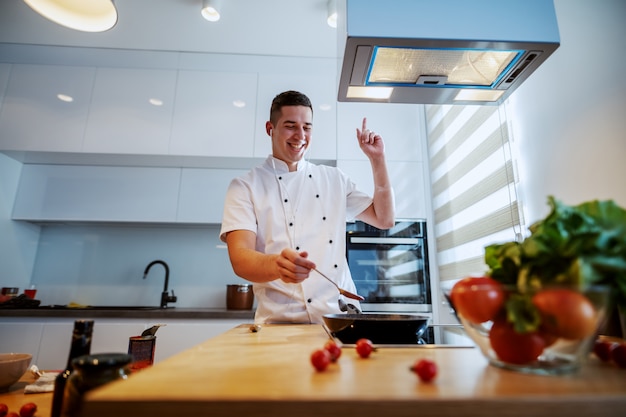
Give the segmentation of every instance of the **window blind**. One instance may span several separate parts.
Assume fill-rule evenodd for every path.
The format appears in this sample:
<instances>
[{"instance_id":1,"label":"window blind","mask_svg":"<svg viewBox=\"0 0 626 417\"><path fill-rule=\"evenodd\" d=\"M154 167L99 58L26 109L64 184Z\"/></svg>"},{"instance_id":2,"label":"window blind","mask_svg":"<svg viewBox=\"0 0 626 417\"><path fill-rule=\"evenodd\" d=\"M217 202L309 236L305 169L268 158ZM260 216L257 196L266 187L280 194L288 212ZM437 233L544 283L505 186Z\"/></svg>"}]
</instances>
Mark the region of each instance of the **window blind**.
<instances>
[{"instance_id":1,"label":"window blind","mask_svg":"<svg viewBox=\"0 0 626 417\"><path fill-rule=\"evenodd\" d=\"M426 126L428 142L428 150L434 217L434 228L439 278L440 282L459 279L469 275L484 273L487 268L484 262L484 247L490 244L519 239L524 222L516 188L515 162L513 157L506 112L503 106L478 106L426 105Z\"/></svg>"}]
</instances>

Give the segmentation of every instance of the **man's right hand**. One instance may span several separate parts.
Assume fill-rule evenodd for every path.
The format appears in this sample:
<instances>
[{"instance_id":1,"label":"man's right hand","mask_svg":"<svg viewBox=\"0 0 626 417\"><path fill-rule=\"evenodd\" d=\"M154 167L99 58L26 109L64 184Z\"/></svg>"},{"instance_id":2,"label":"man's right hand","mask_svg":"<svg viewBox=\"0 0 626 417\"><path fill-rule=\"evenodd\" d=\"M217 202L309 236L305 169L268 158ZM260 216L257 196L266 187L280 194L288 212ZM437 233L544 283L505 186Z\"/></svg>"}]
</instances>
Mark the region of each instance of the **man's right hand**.
<instances>
[{"instance_id":1,"label":"man's right hand","mask_svg":"<svg viewBox=\"0 0 626 417\"><path fill-rule=\"evenodd\" d=\"M308 254L306 251L298 252L292 249L287 248L282 250L276 259L277 268L279 272L280 278L284 283L300 283L309 277L310 271L316 267L315 263L308 259Z\"/></svg>"}]
</instances>

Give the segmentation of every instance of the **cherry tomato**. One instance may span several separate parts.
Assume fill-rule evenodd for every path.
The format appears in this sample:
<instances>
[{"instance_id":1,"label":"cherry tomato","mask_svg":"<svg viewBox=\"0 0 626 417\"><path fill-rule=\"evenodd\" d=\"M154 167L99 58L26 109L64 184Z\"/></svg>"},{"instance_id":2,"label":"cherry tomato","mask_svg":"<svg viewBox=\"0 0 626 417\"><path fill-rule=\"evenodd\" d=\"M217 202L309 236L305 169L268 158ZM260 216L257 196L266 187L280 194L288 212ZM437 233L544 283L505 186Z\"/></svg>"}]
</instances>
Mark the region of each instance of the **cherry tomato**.
<instances>
[{"instance_id":1,"label":"cherry tomato","mask_svg":"<svg viewBox=\"0 0 626 417\"><path fill-rule=\"evenodd\" d=\"M20 417L18 413L13 411L9 412L6 416L7 417Z\"/></svg>"},{"instance_id":2,"label":"cherry tomato","mask_svg":"<svg viewBox=\"0 0 626 417\"><path fill-rule=\"evenodd\" d=\"M311 355L310 359L312 364L317 371L321 372L325 370L331 362L331 358L329 352L324 349L316 349Z\"/></svg>"},{"instance_id":3,"label":"cherry tomato","mask_svg":"<svg viewBox=\"0 0 626 417\"><path fill-rule=\"evenodd\" d=\"M35 413L37 410L37 405L34 403L30 402L25 404L20 408L19 413L20 417L33 417Z\"/></svg>"},{"instance_id":4,"label":"cherry tomato","mask_svg":"<svg viewBox=\"0 0 626 417\"><path fill-rule=\"evenodd\" d=\"M437 368L436 364L432 361L428 359L420 359L412 366L411 370L417 374L420 379L424 382L429 382L433 380L437 374Z\"/></svg>"},{"instance_id":5,"label":"cherry tomato","mask_svg":"<svg viewBox=\"0 0 626 417\"><path fill-rule=\"evenodd\" d=\"M374 350L374 347L372 342L368 339L363 338L356 341L356 350L357 352L361 358L368 358Z\"/></svg>"},{"instance_id":6,"label":"cherry tomato","mask_svg":"<svg viewBox=\"0 0 626 417\"><path fill-rule=\"evenodd\" d=\"M614 347L611 351L611 357L614 362L621 368L626 368L626 343L619 343L618 345Z\"/></svg>"},{"instance_id":7,"label":"cherry tomato","mask_svg":"<svg viewBox=\"0 0 626 417\"><path fill-rule=\"evenodd\" d=\"M549 333L570 340L576 340L585 338L594 334L596 330L597 322L597 314L594 307L587 297L580 293L569 289L546 289L539 292L532 297L532 302L539 311L542 317L542 327Z\"/></svg>"},{"instance_id":8,"label":"cherry tomato","mask_svg":"<svg viewBox=\"0 0 626 417\"><path fill-rule=\"evenodd\" d=\"M505 318L499 318L494 321L489 333L489 337L491 345L498 358L504 362L514 364L525 364L537 359L544 349L546 344L545 340L539 332L517 333L512 324L507 322Z\"/></svg>"},{"instance_id":9,"label":"cherry tomato","mask_svg":"<svg viewBox=\"0 0 626 417\"><path fill-rule=\"evenodd\" d=\"M324 348L326 350L329 352L331 362L336 362L339 358L341 356L342 350L334 341L330 340L325 343Z\"/></svg>"},{"instance_id":10,"label":"cherry tomato","mask_svg":"<svg viewBox=\"0 0 626 417\"><path fill-rule=\"evenodd\" d=\"M505 300L505 293L500 283L489 277L466 277L457 282L452 288L450 296L453 307L460 316L473 323L482 323L493 319L502 308Z\"/></svg>"},{"instance_id":11,"label":"cherry tomato","mask_svg":"<svg viewBox=\"0 0 626 417\"><path fill-rule=\"evenodd\" d=\"M0 403L0 417L5 417L8 413L9 408L8 407L6 404L2 403Z\"/></svg>"},{"instance_id":12,"label":"cherry tomato","mask_svg":"<svg viewBox=\"0 0 626 417\"><path fill-rule=\"evenodd\" d=\"M593 350L594 354L602 361L607 362L611 360L613 348L619 344L617 342L598 339L594 343Z\"/></svg>"}]
</instances>

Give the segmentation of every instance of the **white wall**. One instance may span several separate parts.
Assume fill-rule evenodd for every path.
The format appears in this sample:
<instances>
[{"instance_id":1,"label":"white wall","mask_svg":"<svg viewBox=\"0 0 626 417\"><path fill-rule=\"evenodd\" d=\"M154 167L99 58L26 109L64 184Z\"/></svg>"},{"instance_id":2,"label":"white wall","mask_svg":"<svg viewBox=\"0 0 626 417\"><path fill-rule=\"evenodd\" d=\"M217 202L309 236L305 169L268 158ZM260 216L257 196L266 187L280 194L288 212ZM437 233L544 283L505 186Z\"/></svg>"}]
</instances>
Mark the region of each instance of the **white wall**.
<instances>
[{"instance_id":1,"label":"white wall","mask_svg":"<svg viewBox=\"0 0 626 417\"><path fill-rule=\"evenodd\" d=\"M594 199L611 199L626 208L626 57L624 53L624 40L626 36L626 2L622 0L554 0L561 39L561 46L509 99L515 141L521 156L520 168L522 197L525 202L527 224L543 218L548 213L547 196L552 195L568 204L575 204Z\"/></svg>"},{"instance_id":2,"label":"white wall","mask_svg":"<svg viewBox=\"0 0 626 417\"><path fill-rule=\"evenodd\" d=\"M26 288L30 281L39 238L39 227L31 224L14 222L10 219L22 165L22 164L0 153L0 286L16 287L22 289Z\"/></svg>"}]
</instances>

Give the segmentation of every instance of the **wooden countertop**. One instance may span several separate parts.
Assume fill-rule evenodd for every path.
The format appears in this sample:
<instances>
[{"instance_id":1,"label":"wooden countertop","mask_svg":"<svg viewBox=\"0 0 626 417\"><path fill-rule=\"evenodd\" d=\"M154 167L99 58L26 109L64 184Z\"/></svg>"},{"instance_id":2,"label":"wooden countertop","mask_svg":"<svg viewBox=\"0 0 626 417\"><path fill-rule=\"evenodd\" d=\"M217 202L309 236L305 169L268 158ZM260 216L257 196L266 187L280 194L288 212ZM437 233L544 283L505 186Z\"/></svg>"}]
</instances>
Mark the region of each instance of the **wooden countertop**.
<instances>
[{"instance_id":1,"label":"wooden countertop","mask_svg":"<svg viewBox=\"0 0 626 417\"><path fill-rule=\"evenodd\" d=\"M198 415L223 416L258 416L295 415L299 417L332 415L371 416L511 416L618 416L626 409L626 370L602 363L593 358L577 373L561 376L540 376L517 373L490 366L476 348L424 347L398 348L380 348L368 359L360 359L353 348L344 348L339 363L318 374L310 364L309 358L312 351L323 346L328 337L320 325L266 325L257 333L250 332L247 325L242 325L133 375L127 381L117 381L88 394L84 415L95 417ZM438 377L431 383L422 383L408 368L419 358L430 358L439 365Z\"/></svg>"}]
</instances>

